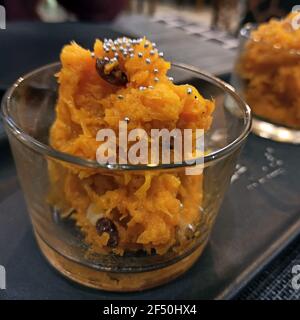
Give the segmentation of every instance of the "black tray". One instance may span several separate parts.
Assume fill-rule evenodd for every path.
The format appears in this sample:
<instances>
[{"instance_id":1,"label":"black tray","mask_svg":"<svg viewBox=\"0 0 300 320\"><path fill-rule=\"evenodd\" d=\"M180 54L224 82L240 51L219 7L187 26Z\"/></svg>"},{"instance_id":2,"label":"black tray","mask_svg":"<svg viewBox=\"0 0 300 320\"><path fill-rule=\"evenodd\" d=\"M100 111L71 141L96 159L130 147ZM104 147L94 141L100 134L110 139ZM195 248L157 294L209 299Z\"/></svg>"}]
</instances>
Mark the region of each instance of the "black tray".
<instances>
[{"instance_id":1,"label":"black tray","mask_svg":"<svg viewBox=\"0 0 300 320\"><path fill-rule=\"evenodd\" d=\"M300 176L299 167L300 147L280 144L259 138L251 135L241 156L238 168L217 220L211 239L202 256L190 271L175 281L158 288L139 293L116 294L88 289L67 280L50 267L39 251L34 239L22 194L19 188L15 170L6 144L1 146L0 171L0 265L5 266L7 274L7 289L0 291L0 298L5 299L145 299L227 299L232 297L278 253L295 238L300 229L300 217L299 213L300 203Z\"/></svg>"}]
</instances>

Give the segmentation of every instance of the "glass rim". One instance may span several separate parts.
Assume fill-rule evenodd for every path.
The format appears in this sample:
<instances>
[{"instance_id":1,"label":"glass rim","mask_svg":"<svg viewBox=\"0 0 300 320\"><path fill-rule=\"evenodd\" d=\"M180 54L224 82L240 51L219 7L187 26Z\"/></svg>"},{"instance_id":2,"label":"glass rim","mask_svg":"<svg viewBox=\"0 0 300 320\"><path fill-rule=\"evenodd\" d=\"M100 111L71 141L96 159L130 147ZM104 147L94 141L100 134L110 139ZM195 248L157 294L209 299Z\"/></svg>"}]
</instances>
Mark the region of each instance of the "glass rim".
<instances>
[{"instance_id":1,"label":"glass rim","mask_svg":"<svg viewBox=\"0 0 300 320\"><path fill-rule=\"evenodd\" d=\"M300 58L300 50L294 49L289 49L283 48L279 46L274 45L266 41L263 41L259 39L254 39L251 35L252 31L256 30L258 28L258 24L252 23L247 23L240 29L239 33L240 37L247 40L252 42L253 43L263 44L264 45L272 47L270 48L272 49L279 52L284 52L289 54L292 56L299 56Z\"/></svg>"},{"instance_id":2,"label":"glass rim","mask_svg":"<svg viewBox=\"0 0 300 320\"><path fill-rule=\"evenodd\" d=\"M52 67L59 66L61 62L57 62L48 64L34 70L20 77L6 92L2 100L1 106L2 117L5 123L17 139L31 149L39 153L55 159L70 163L78 166L96 169L107 169L111 171L127 170L131 171L150 170L173 169L195 166L195 163L188 163L184 161L180 163L135 165L129 164L101 164L94 160L86 159L59 151L37 140L22 130L16 123L10 115L9 108L10 102L15 90L19 87L21 83L35 74ZM239 106L243 112L244 122L244 126L243 130L232 142L221 148L204 155L202 163L206 164L223 158L235 151L243 142L247 137L251 131L252 117L251 110L249 106L237 93L235 88L224 81L197 68L181 63L171 63L171 66L194 73L202 77L203 80L215 85L231 96ZM198 161L195 157L194 161Z\"/></svg>"}]
</instances>

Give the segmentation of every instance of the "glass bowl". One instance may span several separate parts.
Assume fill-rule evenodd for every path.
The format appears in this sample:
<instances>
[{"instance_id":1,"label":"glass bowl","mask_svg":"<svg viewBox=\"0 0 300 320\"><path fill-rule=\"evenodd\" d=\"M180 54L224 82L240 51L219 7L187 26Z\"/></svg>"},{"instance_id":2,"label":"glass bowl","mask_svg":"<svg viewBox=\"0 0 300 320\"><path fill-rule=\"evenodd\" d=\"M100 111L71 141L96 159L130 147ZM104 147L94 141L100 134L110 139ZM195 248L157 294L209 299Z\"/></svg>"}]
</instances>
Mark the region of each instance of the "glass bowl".
<instances>
[{"instance_id":1,"label":"glass bowl","mask_svg":"<svg viewBox=\"0 0 300 320\"><path fill-rule=\"evenodd\" d=\"M232 87L218 79L187 66L173 64L171 71L176 83L189 83L197 88L205 98L215 98L216 107L211 128L204 136L205 152L202 175L185 177L185 169L192 164L185 163L169 165L165 164L151 166L143 165L101 165L96 162L72 156L53 149L49 144L49 130L54 120L58 88L55 75L60 70L60 64L56 63L38 69L19 79L8 91L2 101L2 114L17 168L19 178L25 197L33 228L39 247L50 264L68 278L90 287L112 291L136 291L158 286L179 276L192 266L201 254L208 241L210 233L225 193L228 187L241 149L245 142L251 127L251 110L236 93ZM52 185L50 169L54 165L65 169L73 167L94 171L100 179L108 176L114 179L127 172L133 175L143 175L148 172L155 172L158 176L169 173L179 176L190 190L181 204L181 214L188 214L192 209L197 215L197 224L185 227L184 240L176 243L166 252L162 254L140 250L126 252L122 255L92 252L82 233L66 212L72 213L73 208L65 208L64 212L49 203L49 196L54 190L62 195L64 191L59 183Z\"/></svg>"},{"instance_id":2,"label":"glass bowl","mask_svg":"<svg viewBox=\"0 0 300 320\"><path fill-rule=\"evenodd\" d=\"M252 131L259 136L270 139L275 141L298 144L300 143L300 101L299 94L300 78L299 74L300 68L300 52L296 50L290 50L284 49L279 45L272 45L252 36L252 32L256 30L258 26L251 24L247 24L240 32L240 47L231 81L232 85L236 88L243 99L248 103L252 110L253 118Z\"/></svg>"}]
</instances>

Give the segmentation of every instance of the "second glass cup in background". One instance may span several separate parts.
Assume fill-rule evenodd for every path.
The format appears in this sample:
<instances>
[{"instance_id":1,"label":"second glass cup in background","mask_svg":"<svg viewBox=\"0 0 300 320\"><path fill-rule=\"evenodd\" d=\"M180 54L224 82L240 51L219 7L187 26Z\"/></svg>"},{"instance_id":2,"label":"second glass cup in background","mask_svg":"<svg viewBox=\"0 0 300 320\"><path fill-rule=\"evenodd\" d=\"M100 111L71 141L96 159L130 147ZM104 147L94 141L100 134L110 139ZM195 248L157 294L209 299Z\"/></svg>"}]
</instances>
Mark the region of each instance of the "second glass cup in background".
<instances>
[{"instance_id":1,"label":"second glass cup in background","mask_svg":"<svg viewBox=\"0 0 300 320\"><path fill-rule=\"evenodd\" d=\"M275 45L270 44L254 37L253 32L257 29L257 25L247 24L240 32L240 46L231 82L252 109L253 115L253 120L252 131L262 137L271 139L277 141L298 144L300 143L300 110L299 106L300 102L299 88L300 78L299 74L300 56L300 51L283 49L279 44Z\"/></svg>"}]
</instances>

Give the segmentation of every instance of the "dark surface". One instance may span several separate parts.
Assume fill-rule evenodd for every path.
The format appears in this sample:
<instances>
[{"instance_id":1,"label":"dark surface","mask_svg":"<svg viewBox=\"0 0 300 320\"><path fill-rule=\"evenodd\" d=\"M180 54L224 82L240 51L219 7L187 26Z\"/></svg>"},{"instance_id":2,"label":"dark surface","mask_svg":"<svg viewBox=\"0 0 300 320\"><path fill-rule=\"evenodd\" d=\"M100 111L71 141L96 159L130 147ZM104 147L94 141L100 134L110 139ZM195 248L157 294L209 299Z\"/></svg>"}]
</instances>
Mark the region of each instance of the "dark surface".
<instances>
[{"instance_id":1,"label":"dark surface","mask_svg":"<svg viewBox=\"0 0 300 320\"><path fill-rule=\"evenodd\" d=\"M39 252L33 236L22 194L19 188L13 163L6 144L1 146L0 203L0 264L6 266L7 276L7 290L0 292L0 298L5 299L86 299L90 298L111 299L115 298L126 299L178 299L230 298L251 278L298 233L300 222L299 213L300 201L299 197L300 189L298 163L300 152L299 147L274 143L251 135L240 159L240 175L236 175L224 202L210 241L203 255L192 269L180 278L162 287L140 293L117 294L87 289L66 280L50 267ZM262 184L262 177L267 177L272 171L274 178L267 178ZM258 183L255 188L249 187L254 183ZM242 174L241 168L247 168Z\"/></svg>"},{"instance_id":2,"label":"dark surface","mask_svg":"<svg viewBox=\"0 0 300 320\"><path fill-rule=\"evenodd\" d=\"M300 236L293 243L293 244L284 250L267 268L251 281L249 285L244 288L235 298L239 300L251 300L255 299L264 300L300 300L300 290L293 289L292 284L292 268L296 265L300 265Z\"/></svg>"}]
</instances>

